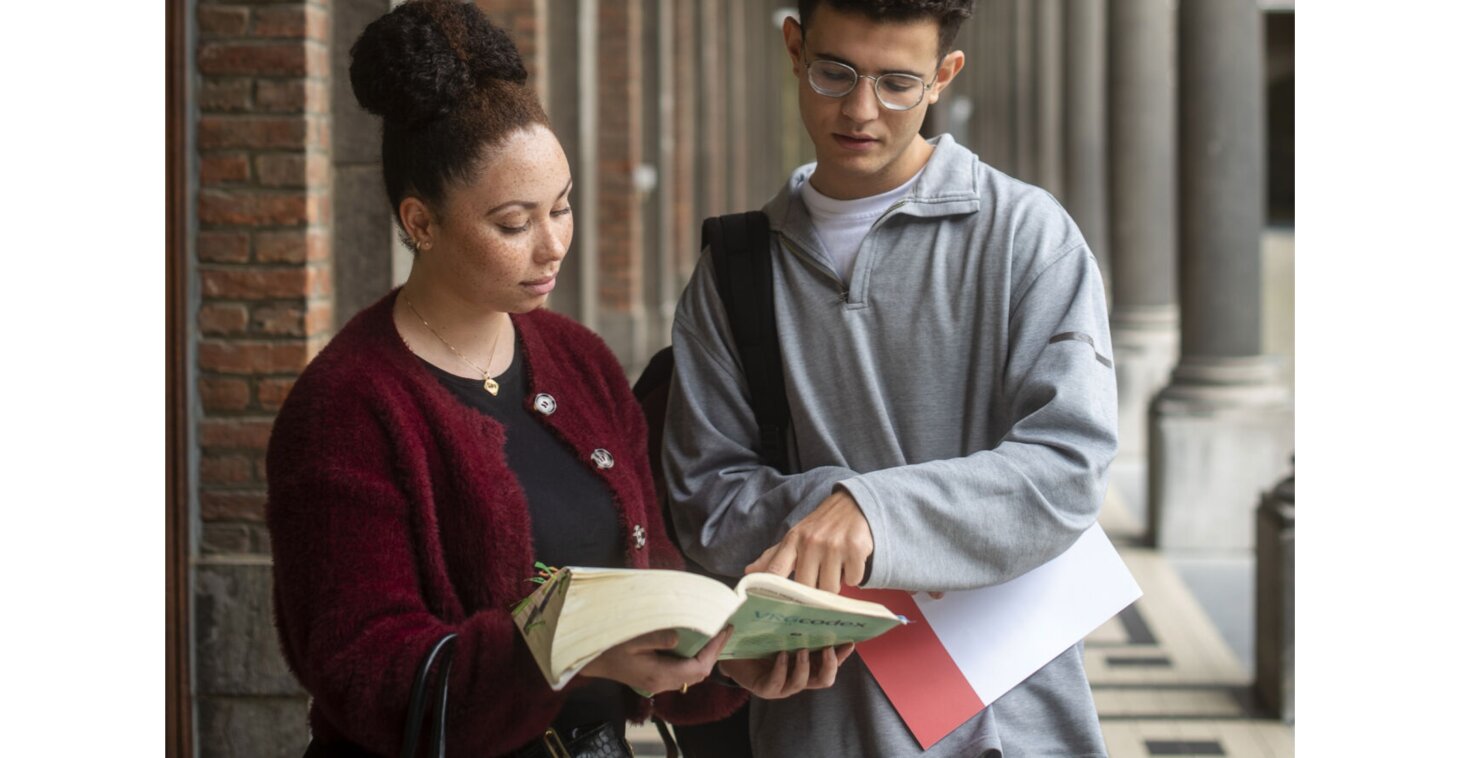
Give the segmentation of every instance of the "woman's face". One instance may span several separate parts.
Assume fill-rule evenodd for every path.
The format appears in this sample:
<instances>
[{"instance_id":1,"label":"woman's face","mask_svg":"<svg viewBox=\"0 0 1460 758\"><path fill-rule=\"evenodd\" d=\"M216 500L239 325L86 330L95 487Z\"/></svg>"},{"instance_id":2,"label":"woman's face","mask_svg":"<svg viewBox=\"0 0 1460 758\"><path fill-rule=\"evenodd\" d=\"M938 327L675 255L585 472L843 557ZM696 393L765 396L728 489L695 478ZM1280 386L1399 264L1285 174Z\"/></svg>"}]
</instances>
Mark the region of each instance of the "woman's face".
<instances>
[{"instance_id":1,"label":"woman's face","mask_svg":"<svg viewBox=\"0 0 1460 758\"><path fill-rule=\"evenodd\" d=\"M448 288L463 302L500 312L523 313L540 307L554 287L558 270L573 237L574 223L568 197L573 183L566 158L556 137L546 127L534 126L517 132L495 147L470 182L449 185L430 237L431 247L418 253L415 269L425 268L431 286Z\"/></svg>"}]
</instances>

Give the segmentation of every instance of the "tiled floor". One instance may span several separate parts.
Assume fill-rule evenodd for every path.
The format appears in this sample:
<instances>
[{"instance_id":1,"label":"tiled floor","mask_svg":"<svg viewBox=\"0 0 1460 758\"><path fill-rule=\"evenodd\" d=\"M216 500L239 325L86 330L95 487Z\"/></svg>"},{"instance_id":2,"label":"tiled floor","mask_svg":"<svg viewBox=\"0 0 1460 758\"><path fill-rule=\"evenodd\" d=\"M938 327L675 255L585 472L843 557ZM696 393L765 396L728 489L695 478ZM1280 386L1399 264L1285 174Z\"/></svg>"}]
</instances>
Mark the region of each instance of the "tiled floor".
<instances>
[{"instance_id":1,"label":"tiled floor","mask_svg":"<svg viewBox=\"0 0 1460 758\"><path fill-rule=\"evenodd\" d=\"M1227 756L1231 758L1291 758L1294 754L1294 728L1260 716L1250 694L1250 676L1175 569L1158 551L1138 546L1136 538L1141 529L1115 494L1102 511L1102 524L1117 545L1145 595L1122 614L1094 631L1086 640L1085 663L1111 758L1164 758L1168 756ZM630 737L639 758L660 758L665 752L652 725L631 728Z\"/></svg>"},{"instance_id":2,"label":"tiled floor","mask_svg":"<svg viewBox=\"0 0 1460 758\"><path fill-rule=\"evenodd\" d=\"M1136 545L1139 528L1116 496L1111 498L1102 512L1102 521L1145 593L1141 600L1087 637L1085 661L1111 758L1145 758L1149 756L1219 756L1265 758L1289 758L1294 755L1293 727L1261 717L1251 697L1249 674L1171 564L1156 551Z\"/></svg>"}]
</instances>

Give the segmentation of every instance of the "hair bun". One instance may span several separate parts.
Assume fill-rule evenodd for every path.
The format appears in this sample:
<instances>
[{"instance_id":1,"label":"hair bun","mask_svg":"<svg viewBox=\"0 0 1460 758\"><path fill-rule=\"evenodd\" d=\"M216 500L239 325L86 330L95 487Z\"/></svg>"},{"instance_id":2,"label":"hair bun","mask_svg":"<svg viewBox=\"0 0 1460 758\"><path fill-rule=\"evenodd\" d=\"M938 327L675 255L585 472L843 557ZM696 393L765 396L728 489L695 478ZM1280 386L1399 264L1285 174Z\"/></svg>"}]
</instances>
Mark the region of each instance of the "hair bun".
<instances>
[{"instance_id":1,"label":"hair bun","mask_svg":"<svg viewBox=\"0 0 1460 758\"><path fill-rule=\"evenodd\" d=\"M358 102L366 110L407 128L440 117L478 88L495 80L522 84L528 76L520 55L505 31L490 22L475 4L456 0L410 0L368 25L351 50L350 81Z\"/></svg>"}]
</instances>

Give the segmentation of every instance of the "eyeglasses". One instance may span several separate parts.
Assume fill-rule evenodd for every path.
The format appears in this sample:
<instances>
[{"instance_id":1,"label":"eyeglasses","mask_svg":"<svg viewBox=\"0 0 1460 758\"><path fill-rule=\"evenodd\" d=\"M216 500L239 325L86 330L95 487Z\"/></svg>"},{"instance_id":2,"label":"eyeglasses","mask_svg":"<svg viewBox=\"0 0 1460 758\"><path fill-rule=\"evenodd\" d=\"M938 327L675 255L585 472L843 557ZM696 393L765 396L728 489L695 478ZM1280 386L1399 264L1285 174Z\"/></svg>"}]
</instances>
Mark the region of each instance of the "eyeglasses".
<instances>
[{"instance_id":1,"label":"eyeglasses","mask_svg":"<svg viewBox=\"0 0 1460 758\"><path fill-rule=\"evenodd\" d=\"M933 81L925 82L915 75L901 73L890 73L877 76L861 75L852 67L836 61L822 59L805 64L811 88L820 95L836 98L844 97L853 92L862 79L870 79L873 83L876 97L883 107L893 111L905 111L916 107L923 99L926 93L933 85Z\"/></svg>"}]
</instances>

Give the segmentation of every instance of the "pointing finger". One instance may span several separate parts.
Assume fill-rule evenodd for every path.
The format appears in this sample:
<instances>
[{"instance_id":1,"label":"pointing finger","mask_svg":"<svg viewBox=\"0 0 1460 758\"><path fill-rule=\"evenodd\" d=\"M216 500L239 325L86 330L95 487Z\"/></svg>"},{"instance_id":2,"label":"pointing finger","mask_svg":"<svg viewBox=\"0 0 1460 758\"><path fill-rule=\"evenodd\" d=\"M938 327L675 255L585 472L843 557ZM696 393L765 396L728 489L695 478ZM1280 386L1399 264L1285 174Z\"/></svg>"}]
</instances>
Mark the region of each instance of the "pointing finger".
<instances>
[{"instance_id":1,"label":"pointing finger","mask_svg":"<svg viewBox=\"0 0 1460 758\"><path fill-rule=\"evenodd\" d=\"M792 571L796 566L797 553L794 547L785 543L781 543L771 549L746 570L751 571L765 571L783 577L789 576Z\"/></svg>"}]
</instances>

